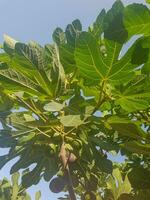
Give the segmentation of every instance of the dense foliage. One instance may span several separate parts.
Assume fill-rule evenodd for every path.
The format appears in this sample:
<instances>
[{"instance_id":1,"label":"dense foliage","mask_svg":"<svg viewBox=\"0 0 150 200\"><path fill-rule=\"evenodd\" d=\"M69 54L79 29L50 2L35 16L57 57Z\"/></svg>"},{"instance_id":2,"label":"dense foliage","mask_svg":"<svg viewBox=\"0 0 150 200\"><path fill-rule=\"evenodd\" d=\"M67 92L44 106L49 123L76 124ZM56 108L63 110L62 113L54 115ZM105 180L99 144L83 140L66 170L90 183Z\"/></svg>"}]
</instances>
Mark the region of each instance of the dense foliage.
<instances>
[{"instance_id":1,"label":"dense foliage","mask_svg":"<svg viewBox=\"0 0 150 200\"><path fill-rule=\"evenodd\" d=\"M19 185L19 176L20 176L18 172L12 175L11 182L6 178L2 178L4 179L0 181L0 199L3 200L31 200L31 197L30 196L21 185L20 183ZM35 195L35 200L40 200L41 195L40 192L37 192Z\"/></svg>"},{"instance_id":2,"label":"dense foliage","mask_svg":"<svg viewBox=\"0 0 150 200\"><path fill-rule=\"evenodd\" d=\"M57 27L53 34L54 43L41 46L35 42L23 43L16 41L8 36L4 37L3 51L0 55L0 117L3 128L0 132L0 148L10 148L8 155L0 156L0 169L13 158L19 157L18 161L12 166L10 173L14 173L23 168L22 185L26 188L38 183L43 176L46 182L51 180L50 189L54 192L59 192L68 189L70 194L74 191L84 199L112 199L116 200L133 199L140 200L139 195L146 195L145 200L150 194L150 112L149 108L150 98L150 9L141 4L132 4L126 7L120 1L116 1L109 11L102 10L95 21L86 31L82 30L82 25L78 19L68 25L65 31ZM120 168L121 173L107 157L111 152L119 153L126 157L126 164ZM122 186L113 184L113 172L121 181L126 182L128 186L124 192L126 196L120 197L123 189L114 189ZM31 164L36 164L34 168L30 168ZM112 187L112 194L107 195ZM70 199L75 199L74 194ZM54 174L58 176L53 178Z\"/></svg>"}]
</instances>

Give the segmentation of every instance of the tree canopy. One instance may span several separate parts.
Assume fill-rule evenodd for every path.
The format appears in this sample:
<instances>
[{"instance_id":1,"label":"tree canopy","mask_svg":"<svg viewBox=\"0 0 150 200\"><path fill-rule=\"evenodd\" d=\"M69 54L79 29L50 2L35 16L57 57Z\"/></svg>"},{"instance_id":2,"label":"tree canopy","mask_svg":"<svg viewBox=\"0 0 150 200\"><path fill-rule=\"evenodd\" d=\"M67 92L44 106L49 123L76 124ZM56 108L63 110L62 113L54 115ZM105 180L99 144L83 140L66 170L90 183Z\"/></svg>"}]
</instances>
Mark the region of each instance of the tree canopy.
<instances>
[{"instance_id":1,"label":"tree canopy","mask_svg":"<svg viewBox=\"0 0 150 200\"><path fill-rule=\"evenodd\" d=\"M4 179L0 181L0 199L3 200L31 200L31 198L29 194L25 191L25 187L24 189L20 183L19 185L19 180L20 174L17 172L13 174L11 178L11 181L10 181L6 178L2 178ZM35 200L40 200L41 195L40 191L38 192L36 192L35 196Z\"/></svg>"},{"instance_id":2,"label":"tree canopy","mask_svg":"<svg viewBox=\"0 0 150 200\"><path fill-rule=\"evenodd\" d=\"M67 25L66 29L56 28L52 35L54 43L42 46L32 41L27 44L17 41L6 35L4 37L3 51L0 55L0 118L3 128L0 132L0 148L10 148L9 153L0 157L0 168L15 157L20 157L12 167L10 173L15 173L23 168L22 186L27 188L38 183L42 178L50 183L50 189L54 192L59 192L63 190L68 190L72 200L81 195L83 199L114 200L132 199L137 200L149 200L150 194L150 105L150 11L147 6L135 3L124 7L121 1L117 0L107 12L103 9L98 16L93 24L89 26L88 30L82 30L82 23L77 19ZM124 165L116 166L107 156L112 153L119 153L127 159ZM37 165L33 169L29 168L33 163ZM118 179L118 186L114 181Z\"/></svg>"}]
</instances>

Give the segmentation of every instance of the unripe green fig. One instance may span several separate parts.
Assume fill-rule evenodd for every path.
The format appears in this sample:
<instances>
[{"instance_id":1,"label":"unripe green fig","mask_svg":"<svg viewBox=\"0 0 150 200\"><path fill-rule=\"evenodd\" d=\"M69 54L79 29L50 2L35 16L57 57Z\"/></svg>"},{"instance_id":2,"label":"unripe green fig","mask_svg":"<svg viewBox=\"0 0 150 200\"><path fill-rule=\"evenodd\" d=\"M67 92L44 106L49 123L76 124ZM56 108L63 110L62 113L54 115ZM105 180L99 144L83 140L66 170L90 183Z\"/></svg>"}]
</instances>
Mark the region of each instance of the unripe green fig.
<instances>
[{"instance_id":1,"label":"unripe green fig","mask_svg":"<svg viewBox=\"0 0 150 200\"><path fill-rule=\"evenodd\" d=\"M72 141L72 145L75 149L79 149L78 150L82 148L82 142L79 140L74 140Z\"/></svg>"},{"instance_id":2,"label":"unripe green fig","mask_svg":"<svg viewBox=\"0 0 150 200\"><path fill-rule=\"evenodd\" d=\"M64 187L66 186L66 182L64 178L62 177L57 177L53 179L52 179L49 185L50 190L54 193L58 193L62 191L63 191Z\"/></svg>"},{"instance_id":3,"label":"unripe green fig","mask_svg":"<svg viewBox=\"0 0 150 200\"><path fill-rule=\"evenodd\" d=\"M59 170L57 173L58 178L59 177L63 177L64 175L64 170Z\"/></svg>"},{"instance_id":4,"label":"unripe green fig","mask_svg":"<svg viewBox=\"0 0 150 200\"><path fill-rule=\"evenodd\" d=\"M81 200L96 200L96 194L95 196L94 192L90 191L91 192L85 192L81 198Z\"/></svg>"},{"instance_id":5,"label":"unripe green fig","mask_svg":"<svg viewBox=\"0 0 150 200\"><path fill-rule=\"evenodd\" d=\"M75 148L80 149L82 146L82 141L80 139L76 139L73 137L66 137L67 142L74 148L77 149Z\"/></svg>"},{"instance_id":6,"label":"unripe green fig","mask_svg":"<svg viewBox=\"0 0 150 200\"><path fill-rule=\"evenodd\" d=\"M130 194L128 194L124 193L123 195L122 193L118 199L119 200L134 200L135 199L134 196L133 196ZM138 199L140 199L139 197ZM142 200L142 199L141 198L141 200ZM143 200L144 200L144 199L143 198Z\"/></svg>"},{"instance_id":7,"label":"unripe green fig","mask_svg":"<svg viewBox=\"0 0 150 200\"><path fill-rule=\"evenodd\" d=\"M101 45L100 48L101 53L105 54L106 53L106 49L105 45Z\"/></svg>"}]
</instances>

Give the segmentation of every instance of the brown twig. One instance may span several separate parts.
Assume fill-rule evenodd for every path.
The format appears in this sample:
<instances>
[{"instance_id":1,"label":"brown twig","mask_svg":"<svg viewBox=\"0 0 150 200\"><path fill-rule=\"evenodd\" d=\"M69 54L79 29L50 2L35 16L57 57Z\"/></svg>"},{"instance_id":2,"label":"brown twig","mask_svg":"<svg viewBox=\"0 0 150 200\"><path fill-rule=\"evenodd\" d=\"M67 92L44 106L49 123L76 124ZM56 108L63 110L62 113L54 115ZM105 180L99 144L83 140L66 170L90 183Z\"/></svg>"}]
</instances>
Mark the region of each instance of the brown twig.
<instances>
[{"instance_id":1,"label":"brown twig","mask_svg":"<svg viewBox=\"0 0 150 200\"><path fill-rule=\"evenodd\" d=\"M61 146L60 153L60 157L62 161L64 170L65 172L67 182L68 190L70 198L70 200L76 200L76 198L75 193L73 188L72 179L70 173L68 161L69 161L69 157L67 157L67 154L65 146L65 142L63 141Z\"/></svg>"}]
</instances>

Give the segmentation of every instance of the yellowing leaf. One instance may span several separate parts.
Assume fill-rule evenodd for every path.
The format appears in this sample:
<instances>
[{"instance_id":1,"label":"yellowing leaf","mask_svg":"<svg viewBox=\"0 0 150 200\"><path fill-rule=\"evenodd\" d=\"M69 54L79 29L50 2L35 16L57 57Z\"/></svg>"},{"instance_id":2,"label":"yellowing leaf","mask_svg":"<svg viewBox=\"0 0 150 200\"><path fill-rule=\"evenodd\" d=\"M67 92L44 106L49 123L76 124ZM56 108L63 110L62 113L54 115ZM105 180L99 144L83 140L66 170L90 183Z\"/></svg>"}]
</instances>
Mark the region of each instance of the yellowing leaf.
<instances>
[{"instance_id":1,"label":"yellowing leaf","mask_svg":"<svg viewBox=\"0 0 150 200\"><path fill-rule=\"evenodd\" d=\"M131 192L131 188L132 189L129 181L127 176L126 174L124 181L122 178L121 171L120 173L119 168L118 170L117 168L113 170L113 176L114 177L110 176L107 182L108 189L110 189L113 195L114 199L114 200L118 200L118 199L121 195L125 193L125 194L129 194Z\"/></svg>"}]
</instances>

